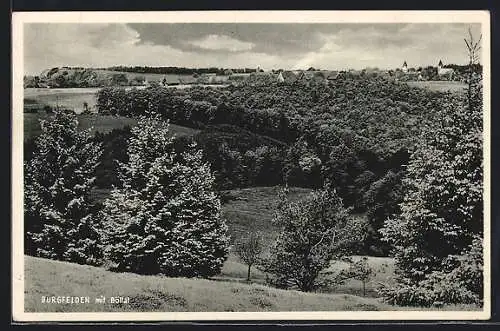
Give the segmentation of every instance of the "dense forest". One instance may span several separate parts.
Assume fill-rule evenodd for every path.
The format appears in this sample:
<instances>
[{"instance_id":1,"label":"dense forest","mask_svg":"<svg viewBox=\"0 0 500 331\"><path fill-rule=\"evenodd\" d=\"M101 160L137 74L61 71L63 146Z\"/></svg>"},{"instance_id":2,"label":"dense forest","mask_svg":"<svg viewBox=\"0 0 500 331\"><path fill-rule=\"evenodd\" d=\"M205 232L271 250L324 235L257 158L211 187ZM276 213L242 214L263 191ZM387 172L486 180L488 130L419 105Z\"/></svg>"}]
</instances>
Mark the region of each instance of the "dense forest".
<instances>
[{"instance_id":1,"label":"dense forest","mask_svg":"<svg viewBox=\"0 0 500 331\"><path fill-rule=\"evenodd\" d=\"M327 83L310 81L289 83L249 81L239 85L224 88L194 87L188 90L166 89L159 87L128 91L113 87L101 89L96 99L99 113L135 117L151 111L176 124L203 130L192 137L180 137L174 142L179 152L193 139L199 144L215 175L215 184L219 190L256 186L285 185L318 189L327 186L335 189L352 212L368 214L370 225L363 249L369 254L386 255L389 248L380 241L378 230L387 216L396 212L402 197L401 180L410 154L419 143L422 129L435 127L444 110L461 96L425 91L379 77L361 77L354 79L341 78ZM117 182L111 159L123 160L125 156L119 145L126 143L127 129L96 137L104 143L105 157L97 171L102 177L96 183L108 187Z\"/></svg>"}]
</instances>

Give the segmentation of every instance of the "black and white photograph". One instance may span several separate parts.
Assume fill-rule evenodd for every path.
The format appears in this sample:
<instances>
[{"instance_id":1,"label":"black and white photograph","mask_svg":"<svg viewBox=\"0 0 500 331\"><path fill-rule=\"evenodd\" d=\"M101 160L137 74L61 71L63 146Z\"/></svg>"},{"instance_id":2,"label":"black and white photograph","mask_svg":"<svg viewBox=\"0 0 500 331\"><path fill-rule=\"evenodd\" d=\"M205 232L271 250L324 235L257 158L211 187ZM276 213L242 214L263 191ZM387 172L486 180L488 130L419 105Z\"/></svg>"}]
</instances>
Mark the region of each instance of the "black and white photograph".
<instances>
[{"instance_id":1,"label":"black and white photograph","mask_svg":"<svg viewBox=\"0 0 500 331\"><path fill-rule=\"evenodd\" d=\"M13 316L17 321L264 320L482 320L490 318L490 140L490 23L487 11L319 12L221 12L78 12L14 13L13 18L12 200Z\"/></svg>"}]
</instances>

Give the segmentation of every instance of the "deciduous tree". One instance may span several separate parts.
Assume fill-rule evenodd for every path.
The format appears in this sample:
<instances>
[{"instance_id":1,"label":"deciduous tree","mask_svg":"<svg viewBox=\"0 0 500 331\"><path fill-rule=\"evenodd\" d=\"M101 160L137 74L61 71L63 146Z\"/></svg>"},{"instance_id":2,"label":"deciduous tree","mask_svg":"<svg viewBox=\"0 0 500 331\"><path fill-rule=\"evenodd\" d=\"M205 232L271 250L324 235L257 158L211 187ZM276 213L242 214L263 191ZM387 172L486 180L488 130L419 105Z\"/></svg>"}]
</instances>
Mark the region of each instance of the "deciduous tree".
<instances>
[{"instance_id":1,"label":"deciduous tree","mask_svg":"<svg viewBox=\"0 0 500 331\"><path fill-rule=\"evenodd\" d=\"M284 288L295 286L304 291L312 291L318 284L316 280L321 271L328 267L332 258L348 254L350 246L361 238L360 227L349 217L347 209L343 207L341 200L334 190L326 190L314 191L304 200L293 202L287 201L285 189L280 195L280 201L277 214L274 221L281 229L278 237L271 250L270 256L266 262L266 271L273 275L270 282L276 286Z\"/></svg>"},{"instance_id":2,"label":"deciduous tree","mask_svg":"<svg viewBox=\"0 0 500 331\"><path fill-rule=\"evenodd\" d=\"M237 254L242 261L247 264L248 268L247 275L247 281L250 281L251 273L251 267L256 264L259 263L263 249L262 237L259 233L255 232L251 232L247 237L239 239L235 244Z\"/></svg>"}]
</instances>

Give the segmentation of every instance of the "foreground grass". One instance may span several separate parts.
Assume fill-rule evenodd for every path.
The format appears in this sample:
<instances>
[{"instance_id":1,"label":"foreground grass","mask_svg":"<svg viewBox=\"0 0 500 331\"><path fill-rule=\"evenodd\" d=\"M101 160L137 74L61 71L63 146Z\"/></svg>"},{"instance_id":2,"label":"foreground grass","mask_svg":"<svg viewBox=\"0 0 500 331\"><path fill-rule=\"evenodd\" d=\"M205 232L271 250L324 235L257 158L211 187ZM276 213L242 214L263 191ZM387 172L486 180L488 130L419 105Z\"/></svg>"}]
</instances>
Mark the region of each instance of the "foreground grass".
<instances>
[{"instance_id":1,"label":"foreground grass","mask_svg":"<svg viewBox=\"0 0 500 331\"><path fill-rule=\"evenodd\" d=\"M342 284L335 286L327 287L325 291L337 293L357 295L360 296L366 295L368 297L378 297L379 295L377 289L381 284L392 285L395 283L394 275L394 259L389 257L380 257L366 256L368 264L373 271L373 275L366 284L365 294L363 294L363 284L360 280L354 279L348 279ZM335 275L340 272L349 268L349 264L342 261L331 261L329 268L326 271ZM352 259L356 261L362 258L362 256L353 256Z\"/></svg>"},{"instance_id":2,"label":"foreground grass","mask_svg":"<svg viewBox=\"0 0 500 331\"><path fill-rule=\"evenodd\" d=\"M115 273L98 268L25 256L25 310L29 312L110 311L278 311L320 311L391 310L395 308L382 303L378 299L360 297L343 294L319 294L280 290L257 284L246 284L198 279L172 278L157 276L145 276L127 273ZM89 296L90 304L52 304L42 303L42 296ZM111 304L108 299L112 296L129 297L129 303ZM95 303L95 298L105 295L107 299L105 304Z\"/></svg>"}]
</instances>

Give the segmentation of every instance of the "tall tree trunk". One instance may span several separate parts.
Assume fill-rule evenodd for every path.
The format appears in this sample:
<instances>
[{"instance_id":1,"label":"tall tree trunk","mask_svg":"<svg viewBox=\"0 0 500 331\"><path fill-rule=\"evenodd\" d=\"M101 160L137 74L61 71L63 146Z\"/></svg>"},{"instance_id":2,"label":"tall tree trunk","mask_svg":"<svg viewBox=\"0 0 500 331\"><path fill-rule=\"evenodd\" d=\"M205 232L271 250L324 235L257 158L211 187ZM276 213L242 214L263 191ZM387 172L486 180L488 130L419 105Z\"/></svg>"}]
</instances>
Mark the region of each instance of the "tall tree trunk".
<instances>
[{"instance_id":1,"label":"tall tree trunk","mask_svg":"<svg viewBox=\"0 0 500 331\"><path fill-rule=\"evenodd\" d=\"M248 283L250 281L251 271L251 264L249 264L248 267L247 275L247 279Z\"/></svg>"}]
</instances>

